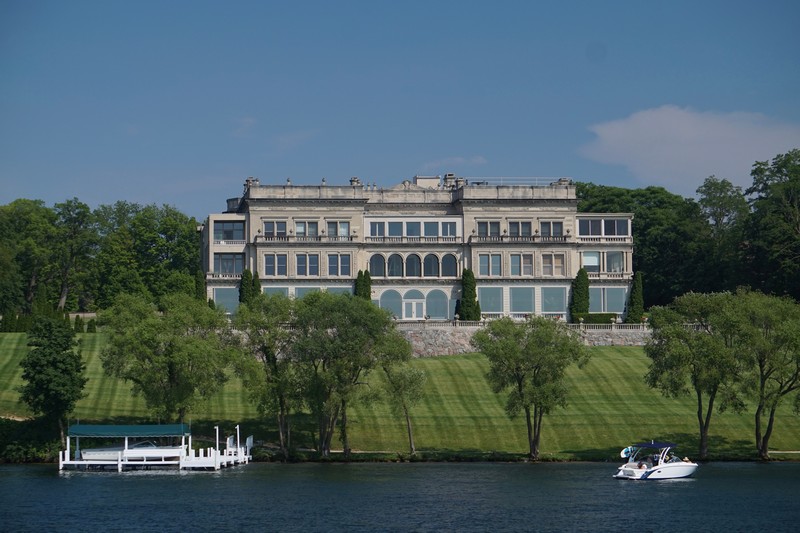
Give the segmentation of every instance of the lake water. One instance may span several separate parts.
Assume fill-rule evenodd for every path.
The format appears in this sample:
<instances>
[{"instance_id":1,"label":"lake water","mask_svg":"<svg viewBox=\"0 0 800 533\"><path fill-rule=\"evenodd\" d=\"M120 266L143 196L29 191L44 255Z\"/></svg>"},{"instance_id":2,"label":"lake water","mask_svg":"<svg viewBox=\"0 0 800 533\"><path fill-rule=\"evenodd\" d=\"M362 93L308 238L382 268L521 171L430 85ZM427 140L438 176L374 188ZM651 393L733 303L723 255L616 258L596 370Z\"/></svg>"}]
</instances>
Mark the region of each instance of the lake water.
<instances>
[{"instance_id":1,"label":"lake water","mask_svg":"<svg viewBox=\"0 0 800 533\"><path fill-rule=\"evenodd\" d=\"M613 480L614 463L495 464L491 463L440 463L382 464L251 464L214 472L147 471L127 472L58 472L56 465L0 466L0 531L400 531L696 531L800 531L800 463L717 463L701 465L694 479L642 482Z\"/></svg>"}]
</instances>

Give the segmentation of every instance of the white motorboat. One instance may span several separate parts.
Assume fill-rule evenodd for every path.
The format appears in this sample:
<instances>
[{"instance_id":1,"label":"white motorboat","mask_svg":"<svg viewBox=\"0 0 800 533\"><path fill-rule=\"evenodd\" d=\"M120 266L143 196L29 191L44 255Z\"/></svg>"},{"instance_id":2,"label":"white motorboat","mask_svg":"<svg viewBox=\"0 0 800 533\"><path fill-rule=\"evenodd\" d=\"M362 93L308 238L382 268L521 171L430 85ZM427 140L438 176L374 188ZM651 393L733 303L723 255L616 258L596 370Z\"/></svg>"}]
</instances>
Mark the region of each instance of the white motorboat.
<instances>
[{"instance_id":1,"label":"white motorboat","mask_svg":"<svg viewBox=\"0 0 800 533\"><path fill-rule=\"evenodd\" d=\"M659 480L684 478L692 476L698 468L698 464L691 461L686 457L681 458L673 454L676 444L668 442L651 441L634 444L623 449L620 453L621 458L627 458L628 462L620 466L613 477L619 479L642 480Z\"/></svg>"},{"instance_id":2,"label":"white motorboat","mask_svg":"<svg viewBox=\"0 0 800 533\"><path fill-rule=\"evenodd\" d=\"M141 441L126 447L125 445L110 447L85 449L81 450L81 458L86 461L116 461L121 456L129 460L158 458L163 460L178 459L181 455L183 446L159 446L155 443L151 441Z\"/></svg>"}]
</instances>

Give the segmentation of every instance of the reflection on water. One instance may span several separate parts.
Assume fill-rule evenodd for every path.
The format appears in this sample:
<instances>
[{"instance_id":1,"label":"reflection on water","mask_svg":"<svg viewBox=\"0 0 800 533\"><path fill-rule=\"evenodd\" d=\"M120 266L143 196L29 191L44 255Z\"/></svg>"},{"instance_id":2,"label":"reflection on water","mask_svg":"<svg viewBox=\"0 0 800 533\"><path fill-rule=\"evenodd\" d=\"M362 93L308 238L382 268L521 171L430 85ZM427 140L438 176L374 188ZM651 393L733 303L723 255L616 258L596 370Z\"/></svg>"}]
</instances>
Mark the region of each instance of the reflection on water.
<instances>
[{"instance_id":1,"label":"reflection on water","mask_svg":"<svg viewBox=\"0 0 800 533\"><path fill-rule=\"evenodd\" d=\"M130 472L58 472L54 465L0 467L0 529L6 531L84 531L88 530L187 531L614 531L633 528L640 531L796 531L800 522L800 463L719 463L702 465L694 479L642 482L613 480L614 463L520 464L253 464L215 472L144 471Z\"/></svg>"}]
</instances>

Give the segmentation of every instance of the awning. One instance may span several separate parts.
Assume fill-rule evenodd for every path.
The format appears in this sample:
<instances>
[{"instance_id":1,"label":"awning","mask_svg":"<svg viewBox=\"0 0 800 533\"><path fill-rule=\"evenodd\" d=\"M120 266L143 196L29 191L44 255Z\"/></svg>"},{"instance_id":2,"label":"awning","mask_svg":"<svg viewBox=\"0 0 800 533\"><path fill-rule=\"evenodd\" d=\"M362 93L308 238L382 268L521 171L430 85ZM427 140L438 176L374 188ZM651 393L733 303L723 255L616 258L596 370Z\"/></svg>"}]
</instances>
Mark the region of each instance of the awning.
<instances>
[{"instance_id":1,"label":"awning","mask_svg":"<svg viewBox=\"0 0 800 533\"><path fill-rule=\"evenodd\" d=\"M157 437L186 436L190 435L190 429L188 425L184 424L133 425L98 425L76 424L69 428L68 435L72 437L115 437L119 438L130 437L138 438L145 437Z\"/></svg>"}]
</instances>

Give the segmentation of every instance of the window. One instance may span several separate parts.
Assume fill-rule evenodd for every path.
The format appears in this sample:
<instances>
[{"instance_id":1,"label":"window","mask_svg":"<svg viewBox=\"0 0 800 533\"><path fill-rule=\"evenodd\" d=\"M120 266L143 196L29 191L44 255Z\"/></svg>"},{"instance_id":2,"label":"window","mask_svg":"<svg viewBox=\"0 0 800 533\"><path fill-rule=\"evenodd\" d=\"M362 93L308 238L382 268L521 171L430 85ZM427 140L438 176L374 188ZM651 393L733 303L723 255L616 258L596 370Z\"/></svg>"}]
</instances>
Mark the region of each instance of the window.
<instances>
[{"instance_id":1,"label":"window","mask_svg":"<svg viewBox=\"0 0 800 533\"><path fill-rule=\"evenodd\" d=\"M579 234L583 236L601 236L601 226L602 220L598 219L580 219L579 222Z\"/></svg>"},{"instance_id":2,"label":"window","mask_svg":"<svg viewBox=\"0 0 800 533\"><path fill-rule=\"evenodd\" d=\"M457 263L456 258L451 254L447 254L442 259L442 277L455 277L458 275L457 270Z\"/></svg>"},{"instance_id":3,"label":"window","mask_svg":"<svg viewBox=\"0 0 800 533\"><path fill-rule=\"evenodd\" d=\"M565 276L565 267L564 254L542 254L542 272L543 276Z\"/></svg>"},{"instance_id":4,"label":"window","mask_svg":"<svg viewBox=\"0 0 800 533\"><path fill-rule=\"evenodd\" d=\"M514 237L531 237L532 225L530 221L521 222L517 221L518 222L509 222L509 236Z\"/></svg>"},{"instance_id":5,"label":"window","mask_svg":"<svg viewBox=\"0 0 800 533\"><path fill-rule=\"evenodd\" d=\"M385 222L370 222L370 232L371 236L376 237L385 237Z\"/></svg>"},{"instance_id":6,"label":"window","mask_svg":"<svg viewBox=\"0 0 800 533\"><path fill-rule=\"evenodd\" d=\"M425 277L439 277L439 261L437 256L433 254L429 254L424 257L423 271Z\"/></svg>"},{"instance_id":7,"label":"window","mask_svg":"<svg viewBox=\"0 0 800 533\"><path fill-rule=\"evenodd\" d=\"M600 252L582 252L582 265L585 270L589 273L596 273L600 272Z\"/></svg>"},{"instance_id":8,"label":"window","mask_svg":"<svg viewBox=\"0 0 800 533\"><path fill-rule=\"evenodd\" d=\"M533 254L513 254L510 256L511 262L511 276L533 276Z\"/></svg>"},{"instance_id":9,"label":"window","mask_svg":"<svg viewBox=\"0 0 800 533\"><path fill-rule=\"evenodd\" d=\"M274 238L285 238L287 234L286 231L287 229L285 221L264 221L263 225L264 227L264 236Z\"/></svg>"},{"instance_id":10,"label":"window","mask_svg":"<svg viewBox=\"0 0 800 533\"><path fill-rule=\"evenodd\" d=\"M407 257L406 262L406 277L417 277L421 276L421 261L419 256L415 254L412 254Z\"/></svg>"},{"instance_id":11,"label":"window","mask_svg":"<svg viewBox=\"0 0 800 533\"><path fill-rule=\"evenodd\" d=\"M566 289L561 287L544 287L541 289L542 303L542 313L547 314L564 314L566 311Z\"/></svg>"},{"instance_id":12,"label":"window","mask_svg":"<svg viewBox=\"0 0 800 533\"><path fill-rule=\"evenodd\" d=\"M389 222L388 225L389 237L403 237L403 222Z\"/></svg>"},{"instance_id":13,"label":"window","mask_svg":"<svg viewBox=\"0 0 800 533\"><path fill-rule=\"evenodd\" d=\"M501 276L501 258L500 254L479 254L479 272L481 276Z\"/></svg>"},{"instance_id":14,"label":"window","mask_svg":"<svg viewBox=\"0 0 800 533\"><path fill-rule=\"evenodd\" d=\"M318 236L318 222L314 221L296 221L296 235L299 237L314 237Z\"/></svg>"},{"instance_id":15,"label":"window","mask_svg":"<svg viewBox=\"0 0 800 533\"><path fill-rule=\"evenodd\" d=\"M604 222L604 234L607 236L628 236L628 219L605 219Z\"/></svg>"},{"instance_id":16,"label":"window","mask_svg":"<svg viewBox=\"0 0 800 533\"><path fill-rule=\"evenodd\" d=\"M482 314L483 313L503 313L503 289L500 287L478 287L478 298Z\"/></svg>"},{"instance_id":17,"label":"window","mask_svg":"<svg viewBox=\"0 0 800 533\"><path fill-rule=\"evenodd\" d=\"M590 312L603 313L616 313L620 314L624 312L627 294L625 288L618 288L614 287L602 288L592 287L590 290Z\"/></svg>"},{"instance_id":18,"label":"window","mask_svg":"<svg viewBox=\"0 0 800 533\"><path fill-rule=\"evenodd\" d=\"M430 318L437 319L445 319L450 318L448 315L448 299L444 292L440 290L433 290L428 293L426 300L426 313Z\"/></svg>"},{"instance_id":19,"label":"window","mask_svg":"<svg viewBox=\"0 0 800 533\"><path fill-rule=\"evenodd\" d=\"M214 241L237 240L244 240L245 223L242 221L216 221L213 223L214 233Z\"/></svg>"},{"instance_id":20,"label":"window","mask_svg":"<svg viewBox=\"0 0 800 533\"><path fill-rule=\"evenodd\" d=\"M534 313L534 289L531 287L512 287L509 289L510 303L510 309L512 313Z\"/></svg>"},{"instance_id":21,"label":"window","mask_svg":"<svg viewBox=\"0 0 800 533\"><path fill-rule=\"evenodd\" d=\"M406 222L406 236L411 237L420 237L421 235L420 230L421 232L421 222Z\"/></svg>"},{"instance_id":22,"label":"window","mask_svg":"<svg viewBox=\"0 0 800 533\"><path fill-rule=\"evenodd\" d=\"M478 236L483 237L499 237L500 233L500 221L483 221L478 223Z\"/></svg>"},{"instance_id":23,"label":"window","mask_svg":"<svg viewBox=\"0 0 800 533\"><path fill-rule=\"evenodd\" d=\"M540 223L541 237L559 237L563 236L563 222L549 221L544 221Z\"/></svg>"},{"instance_id":24,"label":"window","mask_svg":"<svg viewBox=\"0 0 800 533\"><path fill-rule=\"evenodd\" d=\"M327 221L327 232L329 238L340 237L348 237L350 233L350 223L347 221Z\"/></svg>"},{"instance_id":25,"label":"window","mask_svg":"<svg viewBox=\"0 0 800 533\"><path fill-rule=\"evenodd\" d=\"M385 261L383 256L377 254L370 257L369 269L371 276L376 277L381 277L385 276Z\"/></svg>"},{"instance_id":26,"label":"window","mask_svg":"<svg viewBox=\"0 0 800 533\"><path fill-rule=\"evenodd\" d=\"M425 237L439 237L439 222L424 222L424 233Z\"/></svg>"},{"instance_id":27,"label":"window","mask_svg":"<svg viewBox=\"0 0 800 533\"><path fill-rule=\"evenodd\" d=\"M264 258L265 272L265 276L287 276L287 254L265 254Z\"/></svg>"},{"instance_id":28,"label":"window","mask_svg":"<svg viewBox=\"0 0 800 533\"><path fill-rule=\"evenodd\" d=\"M319 276L319 254L296 254L296 272L298 276Z\"/></svg>"},{"instance_id":29,"label":"window","mask_svg":"<svg viewBox=\"0 0 800 533\"><path fill-rule=\"evenodd\" d=\"M328 254L328 274L331 276L350 276L350 254ZM382 264L382 256L381 258L381 266Z\"/></svg>"},{"instance_id":30,"label":"window","mask_svg":"<svg viewBox=\"0 0 800 533\"><path fill-rule=\"evenodd\" d=\"M620 273L624 271L624 267L623 252L616 251L618 252L606 252L606 267L605 271L611 273Z\"/></svg>"},{"instance_id":31,"label":"window","mask_svg":"<svg viewBox=\"0 0 800 533\"><path fill-rule=\"evenodd\" d=\"M447 237L456 237L456 222L442 222L441 224L442 236Z\"/></svg>"},{"instance_id":32,"label":"window","mask_svg":"<svg viewBox=\"0 0 800 533\"><path fill-rule=\"evenodd\" d=\"M388 276L399 277L403 277L403 260L401 256L397 254L391 255L388 260L388 265L387 272Z\"/></svg>"},{"instance_id":33,"label":"window","mask_svg":"<svg viewBox=\"0 0 800 533\"><path fill-rule=\"evenodd\" d=\"M241 275L244 269L244 254L214 254L214 272L218 274L222 274Z\"/></svg>"}]
</instances>

